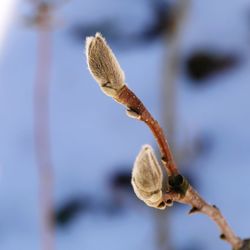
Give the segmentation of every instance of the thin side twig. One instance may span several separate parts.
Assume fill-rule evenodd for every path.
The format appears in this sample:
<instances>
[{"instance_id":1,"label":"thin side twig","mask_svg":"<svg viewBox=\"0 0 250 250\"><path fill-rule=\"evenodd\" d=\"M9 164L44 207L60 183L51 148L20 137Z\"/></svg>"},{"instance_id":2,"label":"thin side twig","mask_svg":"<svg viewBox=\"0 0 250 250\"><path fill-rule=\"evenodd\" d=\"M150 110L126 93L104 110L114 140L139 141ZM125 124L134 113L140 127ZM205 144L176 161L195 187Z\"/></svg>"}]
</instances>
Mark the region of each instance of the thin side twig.
<instances>
[{"instance_id":1,"label":"thin side twig","mask_svg":"<svg viewBox=\"0 0 250 250\"><path fill-rule=\"evenodd\" d=\"M214 205L211 205L206 202L193 187L189 186L186 193L184 197L182 197L178 194L175 192L171 192L164 195L165 200L171 200L192 206L192 208L189 213L190 214L197 213L201 213L205 214L213 220L217 225L221 231L221 238L227 241L231 244L234 249L239 249L242 245L243 241L238 237L235 234L218 208Z\"/></svg>"}]
</instances>

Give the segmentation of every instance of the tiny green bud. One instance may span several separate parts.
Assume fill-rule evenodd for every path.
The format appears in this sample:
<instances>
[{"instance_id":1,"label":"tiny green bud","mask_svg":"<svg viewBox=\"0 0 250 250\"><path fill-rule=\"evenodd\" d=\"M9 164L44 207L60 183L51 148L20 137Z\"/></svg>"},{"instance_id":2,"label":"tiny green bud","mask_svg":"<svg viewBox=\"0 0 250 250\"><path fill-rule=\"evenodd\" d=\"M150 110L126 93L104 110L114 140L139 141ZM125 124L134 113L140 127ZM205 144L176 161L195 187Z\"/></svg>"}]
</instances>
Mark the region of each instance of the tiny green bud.
<instances>
[{"instance_id":1,"label":"tiny green bud","mask_svg":"<svg viewBox=\"0 0 250 250\"><path fill-rule=\"evenodd\" d=\"M115 56L103 37L100 33L96 33L95 37L86 37L86 50L87 62L89 70L94 79L96 80L105 94L112 97L116 97L119 91L125 84L125 78L124 73L121 68Z\"/></svg>"},{"instance_id":2,"label":"tiny green bud","mask_svg":"<svg viewBox=\"0 0 250 250\"><path fill-rule=\"evenodd\" d=\"M152 149L150 145L145 145L141 150L138 155L135 161L132 173L132 185L135 193L140 200L144 201L147 205L155 208L164 209L166 205L163 199L162 190L163 174L160 166Z\"/></svg>"}]
</instances>

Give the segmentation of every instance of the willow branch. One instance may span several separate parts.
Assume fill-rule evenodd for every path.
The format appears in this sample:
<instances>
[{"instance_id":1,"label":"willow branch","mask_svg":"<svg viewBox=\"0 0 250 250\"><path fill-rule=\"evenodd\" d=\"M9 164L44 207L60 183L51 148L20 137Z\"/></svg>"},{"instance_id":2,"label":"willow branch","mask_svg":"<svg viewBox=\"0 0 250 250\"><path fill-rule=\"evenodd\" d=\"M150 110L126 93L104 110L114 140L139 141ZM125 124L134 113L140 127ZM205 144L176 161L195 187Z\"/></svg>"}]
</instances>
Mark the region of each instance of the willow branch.
<instances>
[{"instance_id":1,"label":"willow branch","mask_svg":"<svg viewBox=\"0 0 250 250\"><path fill-rule=\"evenodd\" d=\"M98 83L105 94L111 97L119 103L124 105L127 109L127 114L131 117L145 122L153 134L156 140L162 155L162 161L168 174L169 180L169 188L167 193L163 195L166 205L172 205L173 200L174 201L182 203L192 206L190 213L198 212L206 214L208 216L217 224L221 231L221 237L225 240L236 250L243 250L244 248L245 241L237 237L217 207L210 205L199 195L197 191L193 189L186 179L180 174L163 131L158 123L149 112L140 100L125 84L125 76L116 58L104 39L98 32L95 37L91 37L87 38L86 47L87 61L90 72Z\"/></svg>"}]
</instances>

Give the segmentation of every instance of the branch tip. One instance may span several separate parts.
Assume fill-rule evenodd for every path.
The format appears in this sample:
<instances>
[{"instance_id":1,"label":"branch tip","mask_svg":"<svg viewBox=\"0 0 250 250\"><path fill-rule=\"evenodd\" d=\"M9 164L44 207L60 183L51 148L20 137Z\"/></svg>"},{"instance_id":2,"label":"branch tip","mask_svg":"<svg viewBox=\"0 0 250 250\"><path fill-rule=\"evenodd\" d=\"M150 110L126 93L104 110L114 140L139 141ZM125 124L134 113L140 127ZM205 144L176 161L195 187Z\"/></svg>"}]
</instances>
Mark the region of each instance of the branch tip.
<instances>
[{"instance_id":1,"label":"branch tip","mask_svg":"<svg viewBox=\"0 0 250 250\"><path fill-rule=\"evenodd\" d=\"M115 56L102 35L97 32L95 36L87 37L86 40L85 53L86 53L88 69L93 77L97 82L105 94L114 98L118 95L119 91L125 84L125 76Z\"/></svg>"}]
</instances>

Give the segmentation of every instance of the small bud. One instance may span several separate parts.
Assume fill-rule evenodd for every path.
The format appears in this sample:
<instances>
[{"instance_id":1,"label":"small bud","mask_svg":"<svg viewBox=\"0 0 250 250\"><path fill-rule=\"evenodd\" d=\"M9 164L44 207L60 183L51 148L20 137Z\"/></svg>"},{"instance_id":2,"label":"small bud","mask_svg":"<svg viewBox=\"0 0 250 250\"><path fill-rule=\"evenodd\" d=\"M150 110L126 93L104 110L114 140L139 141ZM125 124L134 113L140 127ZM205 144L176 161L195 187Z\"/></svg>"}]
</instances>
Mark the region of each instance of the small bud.
<instances>
[{"instance_id":1,"label":"small bud","mask_svg":"<svg viewBox=\"0 0 250 250\"><path fill-rule=\"evenodd\" d=\"M192 207L188 213L190 215L191 215L200 211L197 207Z\"/></svg>"},{"instance_id":2,"label":"small bud","mask_svg":"<svg viewBox=\"0 0 250 250\"><path fill-rule=\"evenodd\" d=\"M139 119L141 118L140 114L139 114L135 111L130 108L126 110L127 117L128 115L130 118Z\"/></svg>"},{"instance_id":3,"label":"small bud","mask_svg":"<svg viewBox=\"0 0 250 250\"><path fill-rule=\"evenodd\" d=\"M161 168L150 145L145 145L141 150L136 159L134 165L132 173L132 185L135 193L139 199L143 201L149 206L160 209L164 209L166 206L162 196L162 188L163 176Z\"/></svg>"},{"instance_id":4,"label":"small bud","mask_svg":"<svg viewBox=\"0 0 250 250\"><path fill-rule=\"evenodd\" d=\"M89 70L93 77L98 83L105 94L112 97L116 97L119 91L125 84L125 78L124 73L121 68L115 56L103 37L102 37L100 33L96 33L95 37L87 37L86 42L86 50L87 62Z\"/></svg>"}]
</instances>

